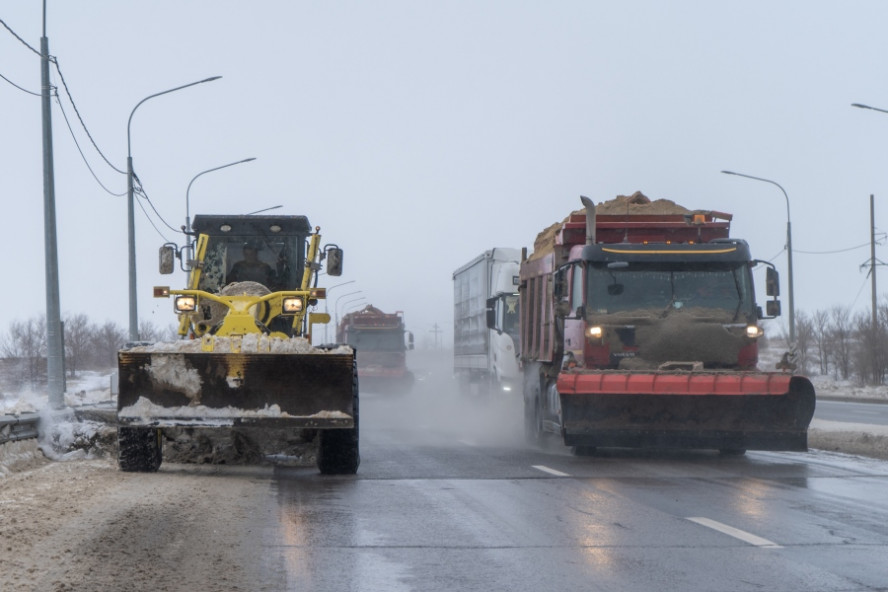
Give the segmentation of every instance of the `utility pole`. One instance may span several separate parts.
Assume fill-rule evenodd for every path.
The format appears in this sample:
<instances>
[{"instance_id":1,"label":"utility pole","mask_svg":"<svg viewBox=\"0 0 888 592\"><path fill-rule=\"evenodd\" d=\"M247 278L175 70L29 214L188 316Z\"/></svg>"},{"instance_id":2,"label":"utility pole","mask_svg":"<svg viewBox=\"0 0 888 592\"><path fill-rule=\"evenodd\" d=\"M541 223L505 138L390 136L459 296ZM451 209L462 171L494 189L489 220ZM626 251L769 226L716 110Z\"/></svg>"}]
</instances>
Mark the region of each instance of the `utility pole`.
<instances>
[{"instance_id":1,"label":"utility pole","mask_svg":"<svg viewBox=\"0 0 888 592\"><path fill-rule=\"evenodd\" d=\"M49 60L48 39L46 35L46 0L43 4L43 33L41 39L41 77L43 152L45 266L48 398L50 406L55 409L64 408L64 394L65 388L63 339L60 312L59 280L57 246L56 219L54 192L54 177L51 114L51 87L49 77Z\"/></svg>"},{"instance_id":2,"label":"utility pole","mask_svg":"<svg viewBox=\"0 0 888 592\"><path fill-rule=\"evenodd\" d=\"M877 290L876 273L875 236L874 201L874 195L870 194L871 243L871 255L870 262L871 284L872 327L872 334L873 338L871 350L873 371L873 384L880 385L880 370L878 367L878 362L879 352L876 346L879 334L878 327Z\"/></svg>"},{"instance_id":3,"label":"utility pole","mask_svg":"<svg viewBox=\"0 0 888 592\"><path fill-rule=\"evenodd\" d=\"M439 349L438 339L438 335L443 332L442 331L439 327L437 323L435 323L432 330L430 330L434 335L435 350Z\"/></svg>"},{"instance_id":4,"label":"utility pole","mask_svg":"<svg viewBox=\"0 0 888 592\"><path fill-rule=\"evenodd\" d=\"M875 237L874 200L874 195L870 194L870 210L871 232L871 253L870 262L871 284L872 323L874 330L878 323L877 302L876 262L875 249L876 242Z\"/></svg>"}]
</instances>

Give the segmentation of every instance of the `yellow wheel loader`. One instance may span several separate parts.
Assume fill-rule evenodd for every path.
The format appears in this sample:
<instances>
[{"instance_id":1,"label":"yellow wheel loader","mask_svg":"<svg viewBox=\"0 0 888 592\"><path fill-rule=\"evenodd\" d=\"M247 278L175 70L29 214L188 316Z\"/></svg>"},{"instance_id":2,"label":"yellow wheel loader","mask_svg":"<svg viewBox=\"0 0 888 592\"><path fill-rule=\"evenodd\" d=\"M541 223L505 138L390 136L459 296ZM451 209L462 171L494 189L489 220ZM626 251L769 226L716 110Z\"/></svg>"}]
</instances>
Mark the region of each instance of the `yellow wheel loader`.
<instances>
[{"instance_id":1,"label":"yellow wheel loader","mask_svg":"<svg viewBox=\"0 0 888 592\"><path fill-rule=\"evenodd\" d=\"M327 276L341 275L342 251L335 244L322 247L319 228L312 229L305 216L197 216L191 229L196 240L184 249L168 244L160 249L161 273L173 273L177 258L183 270L190 272L187 289L154 288L154 297L173 298L175 312L179 315L179 339L169 342L128 344L119 354L118 439L120 468L125 471L156 472L161 462L164 428L318 430L317 466L322 474L355 474L359 464L358 427L358 383L355 351L347 345L312 345L312 327L329 322L329 314L310 311L326 296L325 288L317 286L319 271L325 266Z\"/></svg>"}]
</instances>

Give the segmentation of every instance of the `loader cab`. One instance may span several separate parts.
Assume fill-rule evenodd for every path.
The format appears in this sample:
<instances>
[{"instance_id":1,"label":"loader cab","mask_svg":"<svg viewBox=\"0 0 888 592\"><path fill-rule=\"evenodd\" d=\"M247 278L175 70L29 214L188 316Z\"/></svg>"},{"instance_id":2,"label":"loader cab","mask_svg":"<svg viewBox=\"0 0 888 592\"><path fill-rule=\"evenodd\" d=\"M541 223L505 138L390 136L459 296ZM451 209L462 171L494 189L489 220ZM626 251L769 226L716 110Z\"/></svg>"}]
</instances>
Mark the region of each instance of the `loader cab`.
<instances>
[{"instance_id":1,"label":"loader cab","mask_svg":"<svg viewBox=\"0 0 888 592\"><path fill-rule=\"evenodd\" d=\"M194 218L193 229L198 235L203 234L208 236L199 278L198 289L216 293L233 281L257 281L273 291L300 289L303 276L306 244L311 228L305 216L198 216Z\"/></svg>"}]
</instances>

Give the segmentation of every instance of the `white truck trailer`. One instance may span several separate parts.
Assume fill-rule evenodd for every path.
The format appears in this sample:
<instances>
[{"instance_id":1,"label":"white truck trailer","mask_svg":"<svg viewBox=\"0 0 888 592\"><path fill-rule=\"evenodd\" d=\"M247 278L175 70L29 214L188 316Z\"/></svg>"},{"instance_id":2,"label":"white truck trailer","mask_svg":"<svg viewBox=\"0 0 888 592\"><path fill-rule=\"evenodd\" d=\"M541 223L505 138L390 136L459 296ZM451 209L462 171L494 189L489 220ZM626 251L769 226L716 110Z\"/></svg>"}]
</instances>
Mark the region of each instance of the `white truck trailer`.
<instances>
[{"instance_id":1,"label":"white truck trailer","mask_svg":"<svg viewBox=\"0 0 888 592\"><path fill-rule=\"evenodd\" d=\"M518 285L519 281L520 249L499 247L486 251L453 272L454 292L454 373L465 391L477 394L510 391L520 392L519 333Z\"/></svg>"}]
</instances>

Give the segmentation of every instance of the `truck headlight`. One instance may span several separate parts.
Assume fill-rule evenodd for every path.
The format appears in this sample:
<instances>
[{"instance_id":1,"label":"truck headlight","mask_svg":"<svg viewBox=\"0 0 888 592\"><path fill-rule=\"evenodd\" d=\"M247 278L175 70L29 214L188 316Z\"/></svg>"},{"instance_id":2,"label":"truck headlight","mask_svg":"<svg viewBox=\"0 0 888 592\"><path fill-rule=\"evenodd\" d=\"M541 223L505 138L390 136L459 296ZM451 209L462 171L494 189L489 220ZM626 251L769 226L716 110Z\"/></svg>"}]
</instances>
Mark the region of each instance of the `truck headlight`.
<instances>
[{"instance_id":1,"label":"truck headlight","mask_svg":"<svg viewBox=\"0 0 888 592\"><path fill-rule=\"evenodd\" d=\"M193 296L184 295L182 296L177 296L175 300L175 309L177 313L192 312L196 310L197 304L197 299Z\"/></svg>"},{"instance_id":2,"label":"truck headlight","mask_svg":"<svg viewBox=\"0 0 888 592\"><path fill-rule=\"evenodd\" d=\"M304 304L302 299L297 297L289 297L283 299L282 303L283 313L288 314L295 314L300 312L304 309Z\"/></svg>"},{"instance_id":3,"label":"truck headlight","mask_svg":"<svg viewBox=\"0 0 888 592\"><path fill-rule=\"evenodd\" d=\"M593 339L600 339L603 335L603 328L600 326L590 326L587 330L587 336Z\"/></svg>"},{"instance_id":4,"label":"truck headlight","mask_svg":"<svg viewBox=\"0 0 888 592\"><path fill-rule=\"evenodd\" d=\"M764 333L762 329L756 325L747 325L746 329L746 333L747 337L755 339L761 337Z\"/></svg>"}]
</instances>

